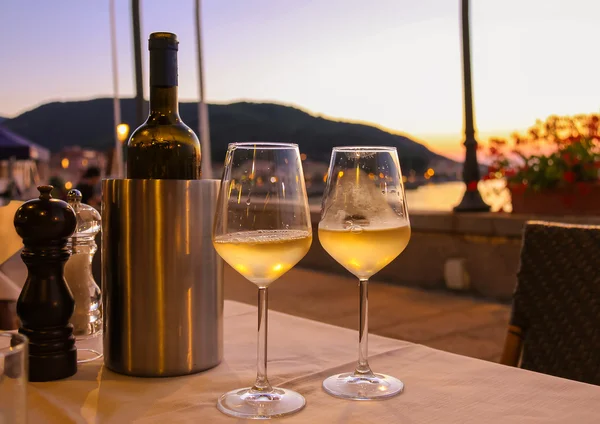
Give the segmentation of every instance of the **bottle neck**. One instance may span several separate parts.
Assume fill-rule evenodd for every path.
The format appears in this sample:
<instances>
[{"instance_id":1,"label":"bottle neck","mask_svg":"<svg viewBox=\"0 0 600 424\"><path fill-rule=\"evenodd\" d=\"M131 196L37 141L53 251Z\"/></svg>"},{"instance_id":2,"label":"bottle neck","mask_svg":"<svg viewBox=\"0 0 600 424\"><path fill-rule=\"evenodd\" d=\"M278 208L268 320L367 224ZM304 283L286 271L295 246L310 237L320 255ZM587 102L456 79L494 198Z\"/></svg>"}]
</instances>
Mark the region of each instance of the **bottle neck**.
<instances>
[{"instance_id":1,"label":"bottle neck","mask_svg":"<svg viewBox=\"0 0 600 424\"><path fill-rule=\"evenodd\" d=\"M178 86L164 87L150 86L150 93L149 114L151 117L156 115L165 116L170 116L175 118L179 118L178 99Z\"/></svg>"},{"instance_id":2,"label":"bottle neck","mask_svg":"<svg viewBox=\"0 0 600 424\"><path fill-rule=\"evenodd\" d=\"M150 116L168 116L178 118L178 75L177 50L168 48L160 49L150 49Z\"/></svg>"}]
</instances>

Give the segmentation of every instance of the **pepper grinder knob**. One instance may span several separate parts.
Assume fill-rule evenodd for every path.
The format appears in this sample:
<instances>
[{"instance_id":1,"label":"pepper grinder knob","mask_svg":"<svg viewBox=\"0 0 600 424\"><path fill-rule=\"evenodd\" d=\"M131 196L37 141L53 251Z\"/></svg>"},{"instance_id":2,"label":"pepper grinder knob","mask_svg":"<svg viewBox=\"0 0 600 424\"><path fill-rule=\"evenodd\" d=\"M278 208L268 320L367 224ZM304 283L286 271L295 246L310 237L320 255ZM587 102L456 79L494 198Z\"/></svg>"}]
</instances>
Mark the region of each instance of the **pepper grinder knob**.
<instances>
[{"instance_id":1,"label":"pepper grinder knob","mask_svg":"<svg viewBox=\"0 0 600 424\"><path fill-rule=\"evenodd\" d=\"M52 186L38 186L40 197L26 202L15 212L14 223L16 231L23 240L24 247L21 254L21 258L27 267L28 275L17 302L17 313L21 322L19 332L29 338L29 381L50 381L69 377L77 372L77 354L72 326L69 321L74 309L74 299L63 276L64 266L70 255L67 245L68 239L76 229L76 214L66 202L51 197Z\"/></svg>"}]
</instances>

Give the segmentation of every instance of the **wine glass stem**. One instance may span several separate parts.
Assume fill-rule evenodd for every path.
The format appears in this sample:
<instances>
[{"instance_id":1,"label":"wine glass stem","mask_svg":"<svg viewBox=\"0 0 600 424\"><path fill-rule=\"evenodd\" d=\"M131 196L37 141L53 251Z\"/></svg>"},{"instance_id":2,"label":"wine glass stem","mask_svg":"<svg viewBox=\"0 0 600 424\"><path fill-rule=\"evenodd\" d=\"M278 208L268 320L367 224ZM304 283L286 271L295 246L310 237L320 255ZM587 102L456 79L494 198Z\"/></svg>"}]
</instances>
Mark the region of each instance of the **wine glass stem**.
<instances>
[{"instance_id":1,"label":"wine glass stem","mask_svg":"<svg viewBox=\"0 0 600 424\"><path fill-rule=\"evenodd\" d=\"M357 375L373 375L368 363L368 279L360 279L359 282L360 304L359 333L359 357L357 366L354 373Z\"/></svg>"},{"instance_id":2,"label":"wine glass stem","mask_svg":"<svg viewBox=\"0 0 600 424\"><path fill-rule=\"evenodd\" d=\"M257 360L257 376L256 381L252 389L253 391L268 392L272 390L272 388L267 378L267 350L268 316L268 306L267 287L261 287L258 291L258 327Z\"/></svg>"}]
</instances>

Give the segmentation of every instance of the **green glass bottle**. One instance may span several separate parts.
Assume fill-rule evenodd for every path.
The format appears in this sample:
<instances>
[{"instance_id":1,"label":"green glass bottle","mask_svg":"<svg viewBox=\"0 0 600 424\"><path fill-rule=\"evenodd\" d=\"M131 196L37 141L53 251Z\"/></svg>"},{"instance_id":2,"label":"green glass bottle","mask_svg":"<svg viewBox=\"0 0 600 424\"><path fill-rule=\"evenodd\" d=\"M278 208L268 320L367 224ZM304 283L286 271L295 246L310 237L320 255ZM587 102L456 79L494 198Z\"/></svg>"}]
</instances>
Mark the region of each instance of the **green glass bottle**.
<instances>
[{"instance_id":1,"label":"green glass bottle","mask_svg":"<svg viewBox=\"0 0 600 424\"><path fill-rule=\"evenodd\" d=\"M201 146L196 135L180 118L178 108L178 87L177 60L178 42L175 34L165 32L151 33L149 40L150 62L150 91L149 116L145 123L132 133L127 146L127 179L175 179L186 180L201 179Z\"/></svg>"}]
</instances>

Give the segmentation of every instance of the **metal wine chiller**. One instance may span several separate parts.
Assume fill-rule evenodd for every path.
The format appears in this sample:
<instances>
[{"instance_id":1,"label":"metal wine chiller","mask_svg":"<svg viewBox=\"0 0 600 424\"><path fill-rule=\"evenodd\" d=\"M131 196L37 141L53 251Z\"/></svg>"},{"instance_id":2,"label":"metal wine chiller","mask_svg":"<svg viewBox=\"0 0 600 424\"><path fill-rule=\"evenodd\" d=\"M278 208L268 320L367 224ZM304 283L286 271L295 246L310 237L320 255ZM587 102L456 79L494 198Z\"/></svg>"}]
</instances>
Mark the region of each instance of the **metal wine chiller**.
<instances>
[{"instance_id":1,"label":"metal wine chiller","mask_svg":"<svg viewBox=\"0 0 600 424\"><path fill-rule=\"evenodd\" d=\"M219 180L170 180L113 179L102 181L102 297L104 309L104 350L105 364L112 370L126 375L152 377L185 375L208 369L217 365L222 360L223 262L214 249L211 239L212 225L219 187Z\"/></svg>"}]
</instances>

